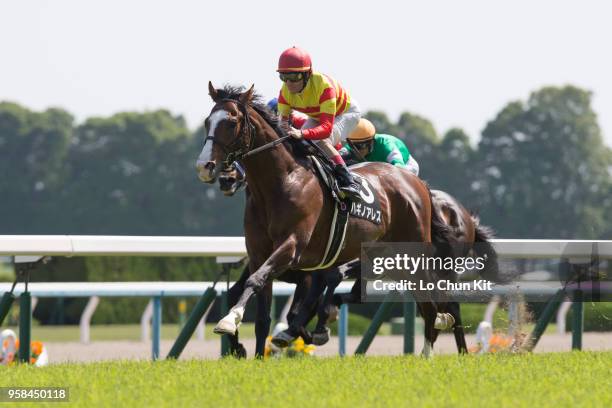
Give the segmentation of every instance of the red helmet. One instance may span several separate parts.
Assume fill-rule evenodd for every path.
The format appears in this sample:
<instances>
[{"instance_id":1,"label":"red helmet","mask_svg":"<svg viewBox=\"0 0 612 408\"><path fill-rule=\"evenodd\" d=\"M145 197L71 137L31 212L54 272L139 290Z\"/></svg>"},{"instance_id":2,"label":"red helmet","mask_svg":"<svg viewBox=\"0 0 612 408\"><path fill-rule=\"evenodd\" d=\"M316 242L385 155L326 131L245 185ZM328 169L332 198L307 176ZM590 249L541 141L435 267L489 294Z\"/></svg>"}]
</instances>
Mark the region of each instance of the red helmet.
<instances>
[{"instance_id":1,"label":"red helmet","mask_svg":"<svg viewBox=\"0 0 612 408\"><path fill-rule=\"evenodd\" d=\"M307 52L301 49L294 46L294 47L287 49L280 55L277 72L309 72L312 68L311 58Z\"/></svg>"}]
</instances>

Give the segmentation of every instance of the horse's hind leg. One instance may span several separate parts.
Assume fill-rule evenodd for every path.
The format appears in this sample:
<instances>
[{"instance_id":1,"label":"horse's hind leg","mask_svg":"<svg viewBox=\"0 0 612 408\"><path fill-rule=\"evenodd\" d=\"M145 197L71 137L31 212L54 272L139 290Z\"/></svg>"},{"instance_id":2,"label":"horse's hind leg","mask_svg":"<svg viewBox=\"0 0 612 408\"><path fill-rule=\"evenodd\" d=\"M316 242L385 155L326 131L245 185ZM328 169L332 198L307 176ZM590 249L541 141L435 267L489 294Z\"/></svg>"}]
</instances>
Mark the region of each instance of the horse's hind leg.
<instances>
[{"instance_id":1,"label":"horse's hind leg","mask_svg":"<svg viewBox=\"0 0 612 408\"><path fill-rule=\"evenodd\" d=\"M344 294L334 294L333 299L333 303L338 307L345 303L349 304L350 303L361 303L361 286L362 282L361 277L358 277L351 289L350 293Z\"/></svg>"},{"instance_id":2,"label":"horse's hind leg","mask_svg":"<svg viewBox=\"0 0 612 408\"><path fill-rule=\"evenodd\" d=\"M433 345L437 337L437 332L434 326L437 314L437 310L435 304L431 302L417 302L421 315L424 320L424 344L423 349L421 355L426 358L432 358L434 353L433 350Z\"/></svg>"},{"instance_id":3,"label":"horse's hind leg","mask_svg":"<svg viewBox=\"0 0 612 408\"><path fill-rule=\"evenodd\" d=\"M447 310L454 318L455 322L453 326L453 330L456 343L459 354L466 354L468 353L466 341L460 313L460 306L458 302L449 302L447 305Z\"/></svg>"},{"instance_id":4,"label":"horse's hind leg","mask_svg":"<svg viewBox=\"0 0 612 408\"><path fill-rule=\"evenodd\" d=\"M325 279L318 273L312 273L312 279L311 286L303 302L298 307L298 313L292 321L288 329L277 334L271 341L278 347L287 347L289 343L301 334L305 334L305 327L313 315L316 310L316 306L320 301L321 295L325 288Z\"/></svg>"},{"instance_id":5,"label":"horse's hind leg","mask_svg":"<svg viewBox=\"0 0 612 408\"><path fill-rule=\"evenodd\" d=\"M325 280L327 288L323 299L318 308L318 319L316 327L313 333L313 344L320 346L326 344L329 340L330 334L330 330L327 326L331 316L334 311L331 309L336 309L336 315L337 313L337 307L333 302L334 292L338 285L342 282L343 276L336 267L333 271L331 271L325 275Z\"/></svg>"}]
</instances>

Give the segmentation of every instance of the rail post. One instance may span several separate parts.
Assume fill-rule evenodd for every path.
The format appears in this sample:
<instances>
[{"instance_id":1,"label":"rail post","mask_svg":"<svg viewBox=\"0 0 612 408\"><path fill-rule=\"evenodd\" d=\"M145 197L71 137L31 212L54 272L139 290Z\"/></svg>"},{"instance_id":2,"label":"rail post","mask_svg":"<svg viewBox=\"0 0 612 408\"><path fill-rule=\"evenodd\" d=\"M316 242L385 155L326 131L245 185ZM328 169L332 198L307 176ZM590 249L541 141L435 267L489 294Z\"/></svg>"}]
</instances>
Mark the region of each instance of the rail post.
<instances>
[{"instance_id":1,"label":"rail post","mask_svg":"<svg viewBox=\"0 0 612 408\"><path fill-rule=\"evenodd\" d=\"M159 359L160 349L161 331L162 311L161 296L154 296L153 300L152 335L152 359L155 360Z\"/></svg>"},{"instance_id":2,"label":"rail post","mask_svg":"<svg viewBox=\"0 0 612 408\"><path fill-rule=\"evenodd\" d=\"M31 322L31 317L32 313L31 306L31 296L30 292L26 291L20 295L19 325L19 361L26 363L30 363Z\"/></svg>"},{"instance_id":3,"label":"rail post","mask_svg":"<svg viewBox=\"0 0 612 408\"><path fill-rule=\"evenodd\" d=\"M415 327L416 307L416 303L411 298L409 301L407 298L403 304L404 328L404 333L403 350L404 354L414 354L415 348Z\"/></svg>"},{"instance_id":4,"label":"rail post","mask_svg":"<svg viewBox=\"0 0 612 408\"><path fill-rule=\"evenodd\" d=\"M556 293L548 302L540 317L536 323L533 331L530 336L527 347L528 351L532 351L535 347L555 313L561 303L564 299L566 293L564 289L559 289Z\"/></svg>"},{"instance_id":5,"label":"rail post","mask_svg":"<svg viewBox=\"0 0 612 408\"><path fill-rule=\"evenodd\" d=\"M217 293L213 287L208 287L196 304L182 328L180 333L168 354L167 358L178 359L184 348L196 329L200 321L206 312L211 303L215 300Z\"/></svg>"},{"instance_id":6,"label":"rail post","mask_svg":"<svg viewBox=\"0 0 612 408\"><path fill-rule=\"evenodd\" d=\"M339 355L342 357L346 355L346 341L348 333L348 304L342 304L340 307L339 317L338 324L339 350Z\"/></svg>"},{"instance_id":7,"label":"rail post","mask_svg":"<svg viewBox=\"0 0 612 408\"><path fill-rule=\"evenodd\" d=\"M365 354L372 342L382 323L388 319L392 309L394 302L391 300L393 295L391 293L386 296L374 316L371 323L358 346L355 352L355 355Z\"/></svg>"},{"instance_id":8,"label":"rail post","mask_svg":"<svg viewBox=\"0 0 612 408\"><path fill-rule=\"evenodd\" d=\"M584 328L584 314L583 291L580 289L576 289L573 294L572 315L572 350L582 350L582 336Z\"/></svg>"},{"instance_id":9,"label":"rail post","mask_svg":"<svg viewBox=\"0 0 612 408\"><path fill-rule=\"evenodd\" d=\"M13 303L15 299L15 295L11 292L5 292L2 297L0 301L0 327L8 314Z\"/></svg>"}]
</instances>

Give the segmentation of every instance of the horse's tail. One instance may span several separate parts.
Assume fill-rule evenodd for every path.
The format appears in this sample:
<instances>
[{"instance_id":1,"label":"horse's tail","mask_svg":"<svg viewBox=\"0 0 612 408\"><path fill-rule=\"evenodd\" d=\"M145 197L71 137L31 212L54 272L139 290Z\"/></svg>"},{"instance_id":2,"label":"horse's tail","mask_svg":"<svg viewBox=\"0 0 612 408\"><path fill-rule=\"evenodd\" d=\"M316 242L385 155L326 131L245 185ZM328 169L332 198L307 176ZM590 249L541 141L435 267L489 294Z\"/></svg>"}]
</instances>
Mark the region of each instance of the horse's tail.
<instances>
[{"instance_id":1,"label":"horse's tail","mask_svg":"<svg viewBox=\"0 0 612 408\"><path fill-rule=\"evenodd\" d=\"M436 251L440 256L442 253L446 254L450 253L452 243L454 242L452 231L451 229L436 210L433 204L433 200L431 191L428 187L428 191L431 204L431 239L432 243L436 249Z\"/></svg>"},{"instance_id":2,"label":"horse's tail","mask_svg":"<svg viewBox=\"0 0 612 408\"><path fill-rule=\"evenodd\" d=\"M472 213L471 216L475 226L475 230L474 251L477 257L481 257L485 258L484 264L485 268L478 274L484 279L502 283L505 279L500 275L498 261L497 253L492 242L491 242L494 237L494 231L490 226L481 225L479 217Z\"/></svg>"}]
</instances>

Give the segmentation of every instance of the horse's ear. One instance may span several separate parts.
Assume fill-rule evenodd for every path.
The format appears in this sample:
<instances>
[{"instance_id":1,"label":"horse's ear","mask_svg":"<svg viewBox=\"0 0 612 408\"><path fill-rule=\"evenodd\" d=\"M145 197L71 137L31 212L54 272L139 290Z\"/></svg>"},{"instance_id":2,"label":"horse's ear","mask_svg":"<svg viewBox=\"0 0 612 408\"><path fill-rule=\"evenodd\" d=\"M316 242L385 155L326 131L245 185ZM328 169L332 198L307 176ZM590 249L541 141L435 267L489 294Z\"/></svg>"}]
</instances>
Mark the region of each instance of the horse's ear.
<instances>
[{"instance_id":1,"label":"horse's ear","mask_svg":"<svg viewBox=\"0 0 612 408\"><path fill-rule=\"evenodd\" d=\"M254 83L247 91L241 94L239 98L240 102L241 102L246 105L247 104L250 102L253 96L254 90Z\"/></svg>"},{"instance_id":2,"label":"horse's ear","mask_svg":"<svg viewBox=\"0 0 612 408\"><path fill-rule=\"evenodd\" d=\"M212 84L212 83L210 80L208 85L209 93L209 94L213 100L214 101L216 102L218 98L218 94L217 91Z\"/></svg>"}]
</instances>

